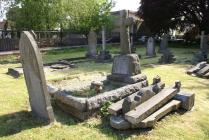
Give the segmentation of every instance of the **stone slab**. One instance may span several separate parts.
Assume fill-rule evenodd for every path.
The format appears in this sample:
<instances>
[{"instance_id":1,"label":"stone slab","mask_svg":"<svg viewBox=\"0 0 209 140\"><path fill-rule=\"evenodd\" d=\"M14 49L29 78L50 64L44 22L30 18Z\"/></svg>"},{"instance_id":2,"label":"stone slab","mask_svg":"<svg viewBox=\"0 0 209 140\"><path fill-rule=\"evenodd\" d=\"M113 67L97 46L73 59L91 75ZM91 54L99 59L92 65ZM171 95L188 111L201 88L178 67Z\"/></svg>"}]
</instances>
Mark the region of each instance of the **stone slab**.
<instances>
[{"instance_id":1,"label":"stone slab","mask_svg":"<svg viewBox=\"0 0 209 140\"><path fill-rule=\"evenodd\" d=\"M59 101L56 101L56 104L65 112L80 120L82 120L82 121L87 119L95 113L97 111L81 111L77 109L72 106L66 104Z\"/></svg>"},{"instance_id":2,"label":"stone slab","mask_svg":"<svg viewBox=\"0 0 209 140\"><path fill-rule=\"evenodd\" d=\"M148 82L146 80L135 84L125 86L112 91L105 92L96 96L92 97L87 100L87 109L89 110L96 109L102 106L105 102L110 101L114 102L124 98L134 93L143 87L149 86L147 84Z\"/></svg>"},{"instance_id":3,"label":"stone slab","mask_svg":"<svg viewBox=\"0 0 209 140\"><path fill-rule=\"evenodd\" d=\"M22 32L20 40L20 45L19 43L20 49L21 61L23 68L24 76L26 83L27 88L29 95L29 99L31 108L33 113L38 117L48 121L50 123L55 121L53 110L51 105L50 96L48 92L47 93L47 88L43 67L43 63L41 55L36 42L33 36L27 31L23 31L25 32Z\"/></svg>"},{"instance_id":4,"label":"stone slab","mask_svg":"<svg viewBox=\"0 0 209 140\"><path fill-rule=\"evenodd\" d=\"M193 108L195 100L195 94L183 92L179 92L176 96L175 95L173 99L181 101L181 108L187 110L185 111L189 111Z\"/></svg>"},{"instance_id":5,"label":"stone slab","mask_svg":"<svg viewBox=\"0 0 209 140\"><path fill-rule=\"evenodd\" d=\"M175 100L173 100L171 101L158 110L148 117L142 121L138 124L134 125L132 125L132 128L146 128L153 127L159 119L163 118L166 115L171 112L176 110L180 107L181 101Z\"/></svg>"},{"instance_id":6,"label":"stone slab","mask_svg":"<svg viewBox=\"0 0 209 140\"><path fill-rule=\"evenodd\" d=\"M187 74L190 74L198 72L200 69L204 68L207 64L207 62L201 62L199 63L195 66L188 70L187 69Z\"/></svg>"},{"instance_id":7,"label":"stone slab","mask_svg":"<svg viewBox=\"0 0 209 140\"><path fill-rule=\"evenodd\" d=\"M82 111L87 111L87 98L85 98L75 97L64 92L61 91L57 92L55 95L54 93L54 98L59 101L67 105L71 106L77 110Z\"/></svg>"},{"instance_id":8,"label":"stone slab","mask_svg":"<svg viewBox=\"0 0 209 140\"><path fill-rule=\"evenodd\" d=\"M116 74L112 75L108 75L107 78L108 80L118 82L122 82L128 84L132 84L143 81L147 79L147 76L144 74L140 74L133 76L127 76Z\"/></svg>"},{"instance_id":9,"label":"stone slab","mask_svg":"<svg viewBox=\"0 0 209 140\"><path fill-rule=\"evenodd\" d=\"M203 76L207 73L209 72L209 64L207 64L204 68L200 69L196 74L199 76Z\"/></svg>"},{"instance_id":10,"label":"stone slab","mask_svg":"<svg viewBox=\"0 0 209 140\"><path fill-rule=\"evenodd\" d=\"M125 119L129 121L132 124L137 124L146 118L157 110L161 107L167 102L175 96L179 91L179 89L177 88L168 88L161 91L161 92L154 96L150 99L136 107L135 109L125 114Z\"/></svg>"},{"instance_id":11,"label":"stone slab","mask_svg":"<svg viewBox=\"0 0 209 140\"><path fill-rule=\"evenodd\" d=\"M117 115L121 113L122 113L123 104L125 99L123 99L113 104L108 108L108 112L113 115ZM140 91L136 92L131 95L129 95L135 97L138 93ZM165 86L161 86L162 84L162 83L158 83L158 84L161 88L162 90L164 87ZM154 85L152 85L146 88L155 87L155 85ZM161 90L157 91L160 92L160 91Z\"/></svg>"}]
</instances>

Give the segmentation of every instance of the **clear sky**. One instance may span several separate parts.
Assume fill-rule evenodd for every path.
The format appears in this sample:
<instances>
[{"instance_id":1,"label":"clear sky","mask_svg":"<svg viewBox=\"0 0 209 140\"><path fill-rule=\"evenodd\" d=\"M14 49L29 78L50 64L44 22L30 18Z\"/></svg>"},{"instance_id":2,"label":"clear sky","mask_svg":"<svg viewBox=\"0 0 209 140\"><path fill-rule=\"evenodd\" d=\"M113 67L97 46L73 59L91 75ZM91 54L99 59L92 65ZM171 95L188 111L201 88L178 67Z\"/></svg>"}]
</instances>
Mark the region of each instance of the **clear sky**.
<instances>
[{"instance_id":1,"label":"clear sky","mask_svg":"<svg viewBox=\"0 0 209 140\"><path fill-rule=\"evenodd\" d=\"M115 1L116 5L115 6L112 10L113 11L124 10L122 9L128 10L137 11L140 5L140 0L112 0Z\"/></svg>"}]
</instances>

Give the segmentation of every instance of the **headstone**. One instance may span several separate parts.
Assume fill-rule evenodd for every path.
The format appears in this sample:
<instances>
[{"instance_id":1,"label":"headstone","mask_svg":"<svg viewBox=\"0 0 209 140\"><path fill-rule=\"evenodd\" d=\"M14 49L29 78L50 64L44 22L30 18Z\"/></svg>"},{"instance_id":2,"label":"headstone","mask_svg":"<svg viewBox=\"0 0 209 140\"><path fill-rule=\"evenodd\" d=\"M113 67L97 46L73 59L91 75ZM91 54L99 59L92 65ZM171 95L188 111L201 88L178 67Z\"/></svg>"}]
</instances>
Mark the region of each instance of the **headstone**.
<instances>
[{"instance_id":1,"label":"headstone","mask_svg":"<svg viewBox=\"0 0 209 140\"><path fill-rule=\"evenodd\" d=\"M147 42L146 55L148 57L152 57L156 56L155 47L154 38L153 37L149 37L149 38Z\"/></svg>"},{"instance_id":2,"label":"headstone","mask_svg":"<svg viewBox=\"0 0 209 140\"><path fill-rule=\"evenodd\" d=\"M204 31L202 31L201 35L200 50L200 51L195 54L194 55L192 60L192 64L194 64L194 65L198 63L203 61L207 61L208 57L209 46L208 43L208 35L205 35Z\"/></svg>"},{"instance_id":3,"label":"headstone","mask_svg":"<svg viewBox=\"0 0 209 140\"><path fill-rule=\"evenodd\" d=\"M29 95L29 99L32 111L34 113L39 117L48 121L51 123L55 120L54 117L53 110L51 105L49 93L47 91L47 87L44 73L43 68L43 64L41 55L38 49L37 43L36 42L33 36L28 31L24 31L21 35L20 44L19 43L20 48L20 52L21 58L24 74L25 79Z\"/></svg>"},{"instance_id":4,"label":"headstone","mask_svg":"<svg viewBox=\"0 0 209 140\"><path fill-rule=\"evenodd\" d=\"M165 33L162 37L162 38L158 52L161 53L165 52L163 51L167 49L168 45L168 35L166 34Z\"/></svg>"},{"instance_id":5,"label":"headstone","mask_svg":"<svg viewBox=\"0 0 209 140\"><path fill-rule=\"evenodd\" d=\"M88 57L92 58L96 58L97 54L96 45L97 47L97 36L94 30L92 29L91 29L88 35L88 51L86 55Z\"/></svg>"},{"instance_id":6,"label":"headstone","mask_svg":"<svg viewBox=\"0 0 209 140\"><path fill-rule=\"evenodd\" d=\"M169 64L174 63L174 62L176 59L172 53L169 49L164 49L166 50L163 50L162 54L163 52L163 54L159 60L159 63L162 64Z\"/></svg>"},{"instance_id":7,"label":"headstone","mask_svg":"<svg viewBox=\"0 0 209 140\"><path fill-rule=\"evenodd\" d=\"M129 78L133 76L137 75L141 73L140 66L139 58L137 54L131 54L130 39L129 30L129 26L133 24L133 20L132 18L128 18L128 11L124 10L120 11L120 24L119 22L120 30L120 39L121 51L121 55L114 57L113 65L112 70L112 74L108 76L108 79L111 81L115 81L123 83L125 83L124 79ZM119 77L121 78L118 78Z\"/></svg>"}]
</instances>

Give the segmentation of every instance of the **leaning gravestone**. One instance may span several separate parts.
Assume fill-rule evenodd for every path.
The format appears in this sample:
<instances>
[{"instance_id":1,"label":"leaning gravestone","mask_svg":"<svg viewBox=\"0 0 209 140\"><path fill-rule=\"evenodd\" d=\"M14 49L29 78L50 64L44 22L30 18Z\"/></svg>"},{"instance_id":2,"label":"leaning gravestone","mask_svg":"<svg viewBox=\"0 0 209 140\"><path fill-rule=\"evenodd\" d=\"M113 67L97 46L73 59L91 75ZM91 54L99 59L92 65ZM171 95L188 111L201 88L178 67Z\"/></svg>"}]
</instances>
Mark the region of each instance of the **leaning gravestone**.
<instances>
[{"instance_id":1,"label":"leaning gravestone","mask_svg":"<svg viewBox=\"0 0 209 140\"><path fill-rule=\"evenodd\" d=\"M149 37L149 38L147 42L146 55L148 57L152 57L156 56L155 47L154 38L153 37Z\"/></svg>"},{"instance_id":2,"label":"leaning gravestone","mask_svg":"<svg viewBox=\"0 0 209 140\"><path fill-rule=\"evenodd\" d=\"M97 36L94 30L92 29L91 29L88 35L88 51L86 55L88 57L92 58L96 58L97 54L96 45L97 47Z\"/></svg>"},{"instance_id":3,"label":"leaning gravestone","mask_svg":"<svg viewBox=\"0 0 209 140\"><path fill-rule=\"evenodd\" d=\"M166 34L165 33L162 37L161 44L160 42L160 47L158 51L159 53L163 53L165 49L166 50L168 46L168 35Z\"/></svg>"},{"instance_id":4,"label":"leaning gravestone","mask_svg":"<svg viewBox=\"0 0 209 140\"><path fill-rule=\"evenodd\" d=\"M49 93L48 94L47 89L45 77L43 69L43 64L41 55L38 49L37 43L36 42L33 36L30 32L26 31L25 31L21 34L20 45L19 43L20 48L20 52L21 58L24 74L25 79L29 95L29 99L32 111L34 113L39 117L50 122L50 123L55 121L54 117L53 110L51 105Z\"/></svg>"}]
</instances>

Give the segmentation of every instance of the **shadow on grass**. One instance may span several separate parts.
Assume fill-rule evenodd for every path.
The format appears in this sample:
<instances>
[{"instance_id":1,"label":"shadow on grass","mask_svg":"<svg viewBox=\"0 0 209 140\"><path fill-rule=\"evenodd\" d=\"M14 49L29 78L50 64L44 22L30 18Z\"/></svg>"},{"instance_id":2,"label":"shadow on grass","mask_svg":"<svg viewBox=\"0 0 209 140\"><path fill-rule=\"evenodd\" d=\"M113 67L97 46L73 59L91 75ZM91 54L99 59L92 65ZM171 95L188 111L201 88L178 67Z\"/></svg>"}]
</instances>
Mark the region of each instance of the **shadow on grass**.
<instances>
[{"instance_id":1,"label":"shadow on grass","mask_svg":"<svg viewBox=\"0 0 209 140\"><path fill-rule=\"evenodd\" d=\"M131 135L148 135L149 133L152 129L153 128L143 129L138 129L122 130L117 130L112 128L109 123L109 117L104 117L106 118L102 118L102 123L98 125L95 126L100 132L106 135L116 138L117 140L126 139L131 137Z\"/></svg>"},{"instance_id":2,"label":"shadow on grass","mask_svg":"<svg viewBox=\"0 0 209 140\"><path fill-rule=\"evenodd\" d=\"M0 137L7 136L11 135L16 134L24 130L30 129L46 125L48 124L46 123L42 120L35 118L35 116L33 116L31 112L23 111L19 111L21 112L17 112L0 116Z\"/></svg>"}]
</instances>

